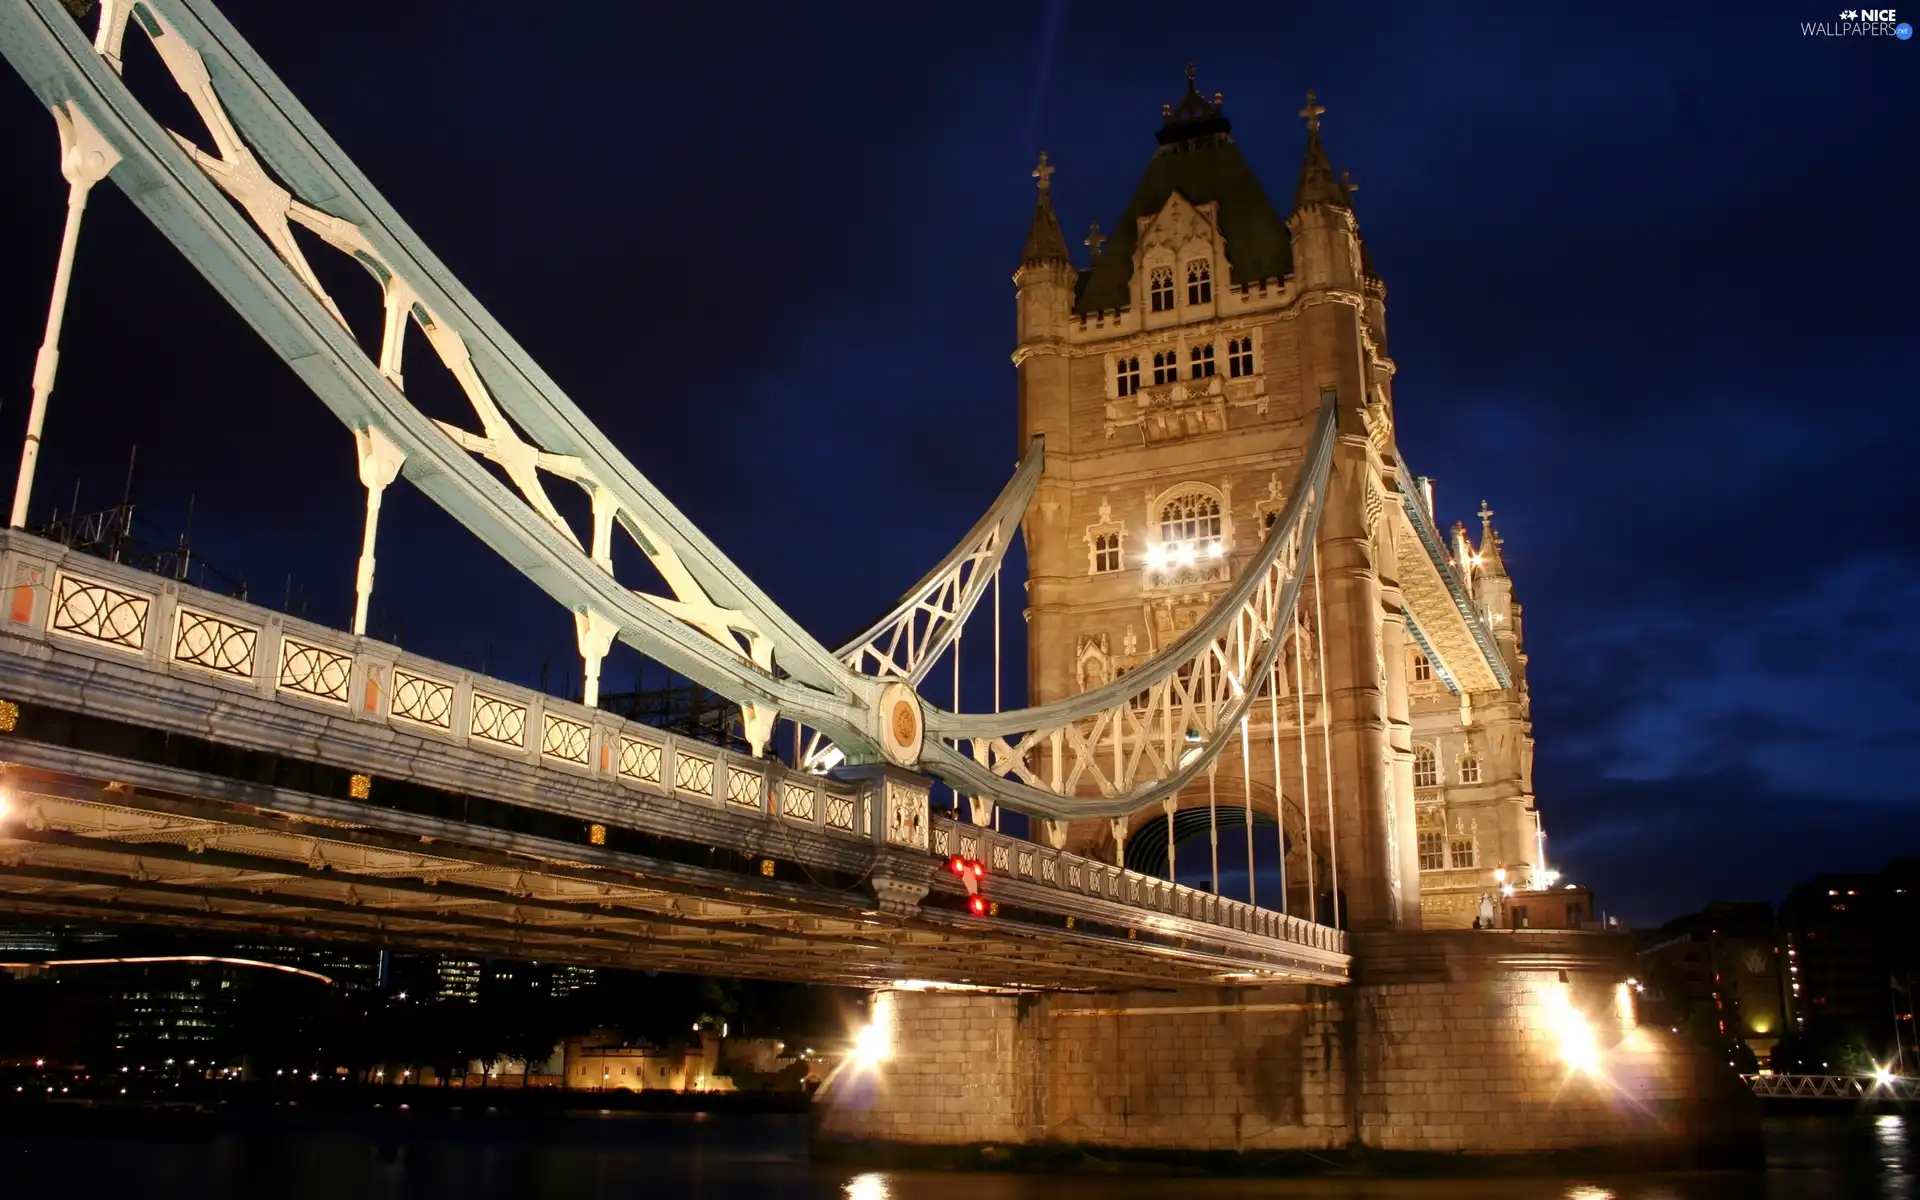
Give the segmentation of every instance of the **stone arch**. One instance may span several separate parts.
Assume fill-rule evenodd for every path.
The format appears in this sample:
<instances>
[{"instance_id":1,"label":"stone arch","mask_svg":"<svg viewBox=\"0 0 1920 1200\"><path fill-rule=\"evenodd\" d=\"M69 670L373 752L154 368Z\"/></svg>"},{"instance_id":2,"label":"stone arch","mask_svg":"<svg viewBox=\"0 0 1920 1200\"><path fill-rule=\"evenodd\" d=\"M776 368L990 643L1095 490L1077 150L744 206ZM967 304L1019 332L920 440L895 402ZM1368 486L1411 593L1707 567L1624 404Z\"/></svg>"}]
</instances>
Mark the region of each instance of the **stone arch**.
<instances>
[{"instance_id":1,"label":"stone arch","mask_svg":"<svg viewBox=\"0 0 1920 1200\"><path fill-rule=\"evenodd\" d=\"M1164 877L1166 861L1166 813L1157 805L1135 813L1129 818L1124 857L1126 867L1150 875ZM1209 829L1210 822L1207 784L1202 779L1183 788L1176 798L1174 837L1176 847ZM1245 784L1240 776L1222 773L1216 777L1214 814L1220 830L1246 828ZM1256 838L1265 830L1269 837L1277 827L1272 784L1256 778L1251 784ZM1296 797L1289 795L1285 799L1288 862L1303 861L1306 818ZM1324 815L1316 811L1312 838L1316 852L1324 859L1328 849ZM1109 840L1107 859L1111 861L1111 844Z\"/></svg>"}]
</instances>

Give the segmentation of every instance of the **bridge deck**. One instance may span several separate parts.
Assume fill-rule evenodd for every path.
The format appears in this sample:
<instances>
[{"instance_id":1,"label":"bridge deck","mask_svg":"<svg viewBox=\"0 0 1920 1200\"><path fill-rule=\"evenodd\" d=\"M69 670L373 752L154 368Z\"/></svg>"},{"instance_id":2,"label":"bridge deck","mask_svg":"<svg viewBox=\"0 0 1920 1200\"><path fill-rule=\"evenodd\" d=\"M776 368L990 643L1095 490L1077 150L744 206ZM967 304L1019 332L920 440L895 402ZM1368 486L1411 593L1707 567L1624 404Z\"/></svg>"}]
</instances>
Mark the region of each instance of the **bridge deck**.
<instances>
[{"instance_id":1,"label":"bridge deck","mask_svg":"<svg viewBox=\"0 0 1920 1200\"><path fill-rule=\"evenodd\" d=\"M10 584L0 621L0 731L11 814L0 827L0 910L381 942L560 961L861 984L918 981L1082 989L1189 983L1346 982L1349 965L1341 932L928 814L923 791L905 822L893 820L901 797L859 780L822 778L652 729L11 532L0 535L0 569ZM992 916L971 916L960 882L940 869L949 853L985 861Z\"/></svg>"}]
</instances>

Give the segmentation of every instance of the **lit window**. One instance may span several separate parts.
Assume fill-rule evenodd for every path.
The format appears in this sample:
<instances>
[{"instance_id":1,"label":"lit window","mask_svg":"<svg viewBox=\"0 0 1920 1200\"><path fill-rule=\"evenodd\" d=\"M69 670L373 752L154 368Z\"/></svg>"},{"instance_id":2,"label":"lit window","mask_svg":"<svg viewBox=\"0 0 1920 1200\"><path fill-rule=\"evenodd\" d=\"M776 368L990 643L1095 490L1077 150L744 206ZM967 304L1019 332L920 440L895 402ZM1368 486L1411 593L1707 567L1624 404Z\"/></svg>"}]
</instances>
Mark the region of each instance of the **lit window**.
<instances>
[{"instance_id":1,"label":"lit window","mask_svg":"<svg viewBox=\"0 0 1920 1200\"><path fill-rule=\"evenodd\" d=\"M1121 556L1120 535L1116 533L1096 535L1094 541L1094 573L1105 573L1119 571L1121 567Z\"/></svg>"},{"instance_id":2,"label":"lit window","mask_svg":"<svg viewBox=\"0 0 1920 1200\"><path fill-rule=\"evenodd\" d=\"M1433 679L1431 662L1422 652L1415 652L1413 659L1412 678L1417 682L1429 682Z\"/></svg>"},{"instance_id":3,"label":"lit window","mask_svg":"<svg viewBox=\"0 0 1920 1200\"><path fill-rule=\"evenodd\" d=\"M1451 866L1455 869L1475 868L1477 855L1474 840L1471 836L1453 838L1451 842Z\"/></svg>"},{"instance_id":4,"label":"lit window","mask_svg":"<svg viewBox=\"0 0 1920 1200\"><path fill-rule=\"evenodd\" d=\"M1218 540L1222 533L1222 518L1218 501L1203 493L1187 493L1175 497L1163 506L1160 516L1160 539L1163 545Z\"/></svg>"},{"instance_id":5,"label":"lit window","mask_svg":"<svg viewBox=\"0 0 1920 1200\"><path fill-rule=\"evenodd\" d=\"M1178 351L1170 350L1155 353L1153 357L1153 381L1155 385L1169 384L1178 380L1179 376Z\"/></svg>"},{"instance_id":6,"label":"lit window","mask_svg":"<svg viewBox=\"0 0 1920 1200\"><path fill-rule=\"evenodd\" d=\"M1445 868L1446 850L1445 833L1436 831L1419 833L1419 870L1424 871L1439 870Z\"/></svg>"},{"instance_id":7,"label":"lit window","mask_svg":"<svg viewBox=\"0 0 1920 1200\"><path fill-rule=\"evenodd\" d=\"M1213 376L1215 372L1214 359L1214 349L1211 343L1192 347L1190 353L1191 378L1196 379Z\"/></svg>"},{"instance_id":8,"label":"lit window","mask_svg":"<svg viewBox=\"0 0 1920 1200\"><path fill-rule=\"evenodd\" d=\"M1195 306L1211 302L1211 283L1210 268L1207 260L1197 260L1189 263L1187 270L1188 303Z\"/></svg>"},{"instance_id":9,"label":"lit window","mask_svg":"<svg viewBox=\"0 0 1920 1200\"><path fill-rule=\"evenodd\" d=\"M1471 749L1462 754L1459 765L1459 779L1462 784L1476 784L1480 782L1480 766L1476 756Z\"/></svg>"},{"instance_id":10,"label":"lit window","mask_svg":"<svg viewBox=\"0 0 1920 1200\"><path fill-rule=\"evenodd\" d=\"M1150 307L1153 312L1171 311L1174 307L1174 285L1172 267L1154 267L1150 277Z\"/></svg>"},{"instance_id":11,"label":"lit window","mask_svg":"<svg viewBox=\"0 0 1920 1200\"><path fill-rule=\"evenodd\" d=\"M1229 375L1233 378L1249 377L1254 373L1253 360L1252 337L1246 337L1229 339Z\"/></svg>"},{"instance_id":12,"label":"lit window","mask_svg":"<svg viewBox=\"0 0 1920 1200\"><path fill-rule=\"evenodd\" d=\"M1116 394L1121 397L1133 395L1140 390L1140 365L1137 355L1118 359L1115 364Z\"/></svg>"},{"instance_id":13,"label":"lit window","mask_svg":"<svg viewBox=\"0 0 1920 1200\"><path fill-rule=\"evenodd\" d=\"M1440 785L1437 767L1437 759L1431 746L1420 745L1415 748L1413 771L1415 787L1434 787Z\"/></svg>"}]
</instances>

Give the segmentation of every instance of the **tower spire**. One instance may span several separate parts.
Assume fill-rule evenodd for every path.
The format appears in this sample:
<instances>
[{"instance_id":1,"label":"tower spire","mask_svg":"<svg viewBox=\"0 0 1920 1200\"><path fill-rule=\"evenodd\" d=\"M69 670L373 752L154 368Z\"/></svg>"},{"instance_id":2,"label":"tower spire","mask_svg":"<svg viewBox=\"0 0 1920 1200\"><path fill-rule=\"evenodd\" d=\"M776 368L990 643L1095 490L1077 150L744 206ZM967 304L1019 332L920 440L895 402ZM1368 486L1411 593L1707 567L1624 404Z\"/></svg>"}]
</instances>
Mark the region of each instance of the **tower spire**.
<instances>
[{"instance_id":1,"label":"tower spire","mask_svg":"<svg viewBox=\"0 0 1920 1200\"><path fill-rule=\"evenodd\" d=\"M1327 110L1317 102L1316 92L1308 91L1306 105L1298 114L1306 120L1308 140L1294 203L1295 211L1321 204L1350 209L1350 189L1334 173L1321 137L1321 117Z\"/></svg>"},{"instance_id":2,"label":"tower spire","mask_svg":"<svg viewBox=\"0 0 1920 1200\"><path fill-rule=\"evenodd\" d=\"M1070 265L1070 259L1062 232L1050 198L1051 178L1056 169L1049 163L1047 152L1042 151L1032 175L1037 184L1036 205L1022 256L1022 266L1031 266L1057 263Z\"/></svg>"},{"instance_id":3,"label":"tower spire","mask_svg":"<svg viewBox=\"0 0 1920 1200\"><path fill-rule=\"evenodd\" d=\"M1478 514L1482 521L1482 539L1479 553L1482 573L1491 576L1506 576L1506 571L1500 549L1502 540L1492 525L1493 511L1484 499Z\"/></svg>"}]
</instances>

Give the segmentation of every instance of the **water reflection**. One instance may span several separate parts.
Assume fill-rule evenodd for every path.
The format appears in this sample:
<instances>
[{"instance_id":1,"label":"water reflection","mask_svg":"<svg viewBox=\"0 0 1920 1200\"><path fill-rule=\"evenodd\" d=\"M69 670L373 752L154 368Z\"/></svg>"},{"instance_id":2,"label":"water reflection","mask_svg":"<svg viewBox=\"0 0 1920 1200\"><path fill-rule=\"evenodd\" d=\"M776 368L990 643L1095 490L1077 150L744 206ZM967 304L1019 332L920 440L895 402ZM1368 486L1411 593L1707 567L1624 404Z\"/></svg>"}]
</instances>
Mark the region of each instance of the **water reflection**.
<instances>
[{"instance_id":1,"label":"water reflection","mask_svg":"<svg viewBox=\"0 0 1920 1200\"><path fill-rule=\"evenodd\" d=\"M1874 1135L1883 1182L1882 1196L1902 1200L1913 1196L1912 1159L1912 1138L1907 1118L1889 1114L1874 1119Z\"/></svg>"},{"instance_id":2,"label":"water reflection","mask_svg":"<svg viewBox=\"0 0 1920 1200\"><path fill-rule=\"evenodd\" d=\"M867 1173L856 1176L847 1183L845 1189L846 1200L889 1200L891 1194L885 1176L877 1173Z\"/></svg>"},{"instance_id":3,"label":"water reflection","mask_svg":"<svg viewBox=\"0 0 1920 1200\"><path fill-rule=\"evenodd\" d=\"M1153 1174L1132 1165L1086 1159L1088 1173L1068 1175L944 1174L851 1171L817 1166L807 1161L805 1118L709 1118L622 1115L537 1121L476 1114L386 1114L239 1118L209 1138L171 1143L140 1137L0 1134L0 1175L9 1196L137 1194L141 1200L336 1200L508 1200L613 1200L634 1197L708 1197L721 1200L1314 1200L1920 1200L1915 1183L1917 1121L1899 1116L1799 1118L1768 1122L1769 1170L1765 1173L1496 1180L1202 1179Z\"/></svg>"}]
</instances>

